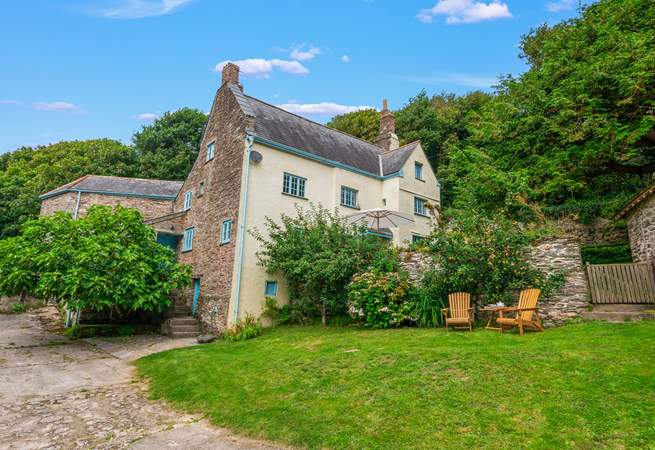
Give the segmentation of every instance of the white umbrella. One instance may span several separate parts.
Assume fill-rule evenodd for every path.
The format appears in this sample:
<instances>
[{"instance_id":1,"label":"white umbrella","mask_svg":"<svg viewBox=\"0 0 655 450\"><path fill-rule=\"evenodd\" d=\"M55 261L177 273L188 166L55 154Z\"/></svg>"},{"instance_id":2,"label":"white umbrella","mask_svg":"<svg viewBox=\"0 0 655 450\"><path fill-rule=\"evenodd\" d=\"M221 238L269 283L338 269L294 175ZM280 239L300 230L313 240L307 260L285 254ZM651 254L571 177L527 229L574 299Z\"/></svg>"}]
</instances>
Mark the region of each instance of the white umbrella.
<instances>
[{"instance_id":1,"label":"white umbrella","mask_svg":"<svg viewBox=\"0 0 655 450\"><path fill-rule=\"evenodd\" d=\"M376 208L377 209L366 210L347 216L346 219L349 223L359 223L366 224L367 228L375 230L380 230L386 228L398 227L410 223L415 222L411 215L386 209Z\"/></svg>"}]
</instances>

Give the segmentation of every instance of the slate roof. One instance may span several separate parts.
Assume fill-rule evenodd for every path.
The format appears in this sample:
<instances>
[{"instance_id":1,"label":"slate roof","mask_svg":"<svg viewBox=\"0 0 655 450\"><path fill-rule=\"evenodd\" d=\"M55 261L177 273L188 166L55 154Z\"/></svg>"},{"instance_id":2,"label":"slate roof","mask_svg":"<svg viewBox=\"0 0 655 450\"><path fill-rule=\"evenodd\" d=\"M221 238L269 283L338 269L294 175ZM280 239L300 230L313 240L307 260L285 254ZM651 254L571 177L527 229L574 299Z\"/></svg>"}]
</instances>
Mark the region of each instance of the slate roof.
<instances>
[{"instance_id":1,"label":"slate roof","mask_svg":"<svg viewBox=\"0 0 655 450\"><path fill-rule=\"evenodd\" d=\"M235 96L244 114L255 118L253 134L261 138L311 153L317 156L361 170L377 176L390 174L398 171L402 166L418 143L412 143L391 152L383 153L383 149L371 143L331 128L322 125L250 96L243 94L239 88L234 85L229 85L230 89ZM381 161L383 170L381 174Z\"/></svg>"},{"instance_id":2,"label":"slate roof","mask_svg":"<svg viewBox=\"0 0 655 450\"><path fill-rule=\"evenodd\" d=\"M167 198L174 199L177 195L182 186L183 181L176 181L119 177L107 176L87 175L67 184L63 185L41 195L41 199L68 192L89 191L93 192L117 194L158 198L162 197Z\"/></svg>"},{"instance_id":3,"label":"slate roof","mask_svg":"<svg viewBox=\"0 0 655 450\"><path fill-rule=\"evenodd\" d=\"M639 207L642 203L653 195L655 195L655 183L653 183L645 189L639 193L624 206L612 219L619 219L627 217L632 212Z\"/></svg>"}]
</instances>

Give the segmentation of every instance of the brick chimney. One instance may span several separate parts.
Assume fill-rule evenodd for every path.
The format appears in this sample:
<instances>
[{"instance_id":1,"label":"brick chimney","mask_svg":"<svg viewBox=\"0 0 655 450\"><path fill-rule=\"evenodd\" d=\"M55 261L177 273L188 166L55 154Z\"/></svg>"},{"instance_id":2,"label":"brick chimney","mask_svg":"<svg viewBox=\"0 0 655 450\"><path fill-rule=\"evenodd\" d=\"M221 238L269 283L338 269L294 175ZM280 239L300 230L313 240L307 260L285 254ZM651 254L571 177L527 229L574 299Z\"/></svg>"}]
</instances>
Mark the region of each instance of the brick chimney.
<instances>
[{"instance_id":1,"label":"brick chimney","mask_svg":"<svg viewBox=\"0 0 655 450\"><path fill-rule=\"evenodd\" d=\"M388 109L388 104L387 99L384 99L382 111L380 113L380 131L378 136L375 140L374 143L386 151L394 150L399 148L399 140L395 132L395 118L392 113Z\"/></svg>"},{"instance_id":2,"label":"brick chimney","mask_svg":"<svg viewBox=\"0 0 655 450\"><path fill-rule=\"evenodd\" d=\"M239 81L239 68L235 63L229 62L222 68L222 79L221 86L227 83L231 83L237 85L243 92L243 88Z\"/></svg>"}]
</instances>

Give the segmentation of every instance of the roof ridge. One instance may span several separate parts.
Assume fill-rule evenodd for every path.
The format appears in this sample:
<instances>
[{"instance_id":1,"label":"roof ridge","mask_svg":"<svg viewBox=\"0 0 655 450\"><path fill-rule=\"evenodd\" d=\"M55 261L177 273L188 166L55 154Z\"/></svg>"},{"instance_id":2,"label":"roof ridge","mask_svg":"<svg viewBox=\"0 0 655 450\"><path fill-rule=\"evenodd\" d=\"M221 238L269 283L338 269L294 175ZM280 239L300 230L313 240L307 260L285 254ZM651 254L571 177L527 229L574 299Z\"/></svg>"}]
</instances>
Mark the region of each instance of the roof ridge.
<instances>
[{"instance_id":1,"label":"roof ridge","mask_svg":"<svg viewBox=\"0 0 655 450\"><path fill-rule=\"evenodd\" d=\"M377 149L382 149L373 143L337 129L329 127L297 114L291 112L285 109L249 95L243 94L246 98L254 100L276 109L299 118L308 122L319 126L331 131L334 131L353 139L360 141L369 145ZM375 154L382 154L379 151Z\"/></svg>"},{"instance_id":2,"label":"roof ridge","mask_svg":"<svg viewBox=\"0 0 655 450\"><path fill-rule=\"evenodd\" d=\"M416 144L420 143L420 139L413 141L397 148L396 149L388 150L384 152L381 153L380 156L383 156L393 152L401 150L412 145L416 145Z\"/></svg>"},{"instance_id":3,"label":"roof ridge","mask_svg":"<svg viewBox=\"0 0 655 450\"><path fill-rule=\"evenodd\" d=\"M176 180L168 180L151 178L131 177L116 176L106 175L101 175L89 174L74 181L82 181L83 178L93 177L106 178L114 178L134 180L147 181L167 182L172 183L184 183L184 181Z\"/></svg>"}]
</instances>

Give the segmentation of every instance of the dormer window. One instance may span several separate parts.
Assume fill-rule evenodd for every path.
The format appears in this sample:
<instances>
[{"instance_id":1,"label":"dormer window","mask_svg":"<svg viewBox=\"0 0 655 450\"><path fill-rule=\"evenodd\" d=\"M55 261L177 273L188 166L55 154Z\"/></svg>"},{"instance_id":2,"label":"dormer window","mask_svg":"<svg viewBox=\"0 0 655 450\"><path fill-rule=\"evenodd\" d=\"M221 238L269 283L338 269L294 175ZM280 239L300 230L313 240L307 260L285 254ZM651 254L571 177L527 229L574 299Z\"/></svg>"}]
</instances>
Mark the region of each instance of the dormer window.
<instances>
[{"instance_id":1,"label":"dormer window","mask_svg":"<svg viewBox=\"0 0 655 450\"><path fill-rule=\"evenodd\" d=\"M420 162L415 162L415 177L417 180L424 181L423 174L423 164L419 163Z\"/></svg>"},{"instance_id":2,"label":"dormer window","mask_svg":"<svg viewBox=\"0 0 655 450\"><path fill-rule=\"evenodd\" d=\"M192 191L190 190L191 191L187 191L184 196L184 201L183 210L186 211L191 209L192 203Z\"/></svg>"},{"instance_id":3,"label":"dormer window","mask_svg":"<svg viewBox=\"0 0 655 450\"><path fill-rule=\"evenodd\" d=\"M212 142L207 145L207 152L206 161L209 161L214 158L215 150L215 144L216 143Z\"/></svg>"}]
</instances>

